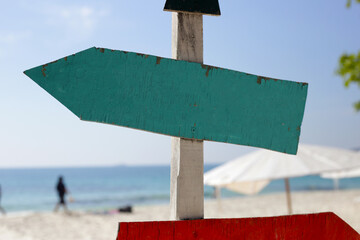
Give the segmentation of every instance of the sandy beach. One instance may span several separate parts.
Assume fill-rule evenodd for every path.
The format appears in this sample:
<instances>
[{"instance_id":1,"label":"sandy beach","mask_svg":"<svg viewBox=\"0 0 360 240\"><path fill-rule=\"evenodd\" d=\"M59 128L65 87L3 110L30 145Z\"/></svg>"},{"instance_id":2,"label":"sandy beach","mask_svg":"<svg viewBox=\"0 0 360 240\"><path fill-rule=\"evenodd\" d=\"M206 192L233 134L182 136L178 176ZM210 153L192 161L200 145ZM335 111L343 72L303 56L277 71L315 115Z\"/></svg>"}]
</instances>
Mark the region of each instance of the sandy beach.
<instances>
[{"instance_id":1,"label":"sandy beach","mask_svg":"<svg viewBox=\"0 0 360 240\"><path fill-rule=\"evenodd\" d=\"M138 221L167 220L169 215L169 210L168 205L158 205L156 206L135 206L133 213L128 214L124 213L112 214L98 214L83 212L72 212L68 215L62 212L56 213L49 212L27 213L11 213L6 216L0 216L0 239L13 240L46 240L50 239L55 240L77 240L81 239L86 240L102 240L115 239L119 222ZM292 194L293 206L294 213L298 214L307 213L325 212L330 211L335 213L343 219L360 233L360 190L345 190L343 191L324 191L296 192ZM262 195L250 197L223 199L220 202L216 200L209 200L205 202L205 218L234 218L268 216L286 215L287 211L285 193L275 193L277 194Z\"/></svg>"}]
</instances>

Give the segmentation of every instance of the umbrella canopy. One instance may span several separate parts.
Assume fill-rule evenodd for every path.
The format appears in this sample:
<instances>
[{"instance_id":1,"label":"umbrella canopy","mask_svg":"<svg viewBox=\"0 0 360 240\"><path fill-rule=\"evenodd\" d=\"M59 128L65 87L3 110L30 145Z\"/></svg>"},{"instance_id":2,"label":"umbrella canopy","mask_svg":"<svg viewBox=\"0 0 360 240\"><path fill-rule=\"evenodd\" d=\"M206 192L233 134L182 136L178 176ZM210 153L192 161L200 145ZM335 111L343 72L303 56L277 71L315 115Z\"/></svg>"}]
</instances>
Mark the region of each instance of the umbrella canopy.
<instances>
[{"instance_id":1,"label":"umbrella canopy","mask_svg":"<svg viewBox=\"0 0 360 240\"><path fill-rule=\"evenodd\" d=\"M334 190L338 190L339 188L339 182L341 178L351 178L360 177L360 168L351 168L351 169L339 171L333 172L329 172L321 174L321 177L324 178L328 178L333 179L334 185Z\"/></svg>"},{"instance_id":2,"label":"umbrella canopy","mask_svg":"<svg viewBox=\"0 0 360 240\"><path fill-rule=\"evenodd\" d=\"M244 182L257 182L258 188L263 188L271 180L285 178L304 176L349 169L356 167L360 167L360 154L349 150L334 148L300 144L297 156L266 150L259 150L233 160L222 165L207 172L204 177L204 183L207 185L224 187L235 190L236 189L241 190Z\"/></svg>"},{"instance_id":3,"label":"umbrella canopy","mask_svg":"<svg viewBox=\"0 0 360 240\"><path fill-rule=\"evenodd\" d=\"M297 156L266 150L259 150L233 160L222 165L207 172L204 177L204 183L211 186L227 188L234 191L246 194L254 194L260 191L272 180L285 178L286 182L288 197L290 201L289 192L289 185L288 178L295 177L318 174L326 172L331 172L350 169L356 167L360 167L360 153L343 149L300 144ZM291 212L291 206L288 211Z\"/></svg>"},{"instance_id":4,"label":"umbrella canopy","mask_svg":"<svg viewBox=\"0 0 360 240\"><path fill-rule=\"evenodd\" d=\"M338 179L343 178L351 178L360 177L360 168L354 168L356 169L352 169L335 172L321 174L321 177L326 178Z\"/></svg>"},{"instance_id":5,"label":"umbrella canopy","mask_svg":"<svg viewBox=\"0 0 360 240\"><path fill-rule=\"evenodd\" d=\"M325 173L321 174L321 177L326 178L338 179L343 178L351 178L360 177L360 167L358 168L351 168L351 169L334 172ZM356 148L355 151L359 151L357 152L360 153L360 148Z\"/></svg>"}]
</instances>

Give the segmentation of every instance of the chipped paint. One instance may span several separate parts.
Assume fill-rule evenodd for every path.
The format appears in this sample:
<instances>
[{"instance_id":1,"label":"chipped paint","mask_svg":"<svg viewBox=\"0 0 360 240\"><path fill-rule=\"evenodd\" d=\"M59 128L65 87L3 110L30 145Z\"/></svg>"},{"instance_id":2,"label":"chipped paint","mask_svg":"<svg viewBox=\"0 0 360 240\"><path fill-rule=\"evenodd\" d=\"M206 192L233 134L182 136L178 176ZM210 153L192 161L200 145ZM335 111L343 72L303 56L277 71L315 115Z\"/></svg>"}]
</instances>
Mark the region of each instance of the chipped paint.
<instances>
[{"instance_id":1,"label":"chipped paint","mask_svg":"<svg viewBox=\"0 0 360 240\"><path fill-rule=\"evenodd\" d=\"M149 55L144 54L140 53L136 53L136 55L143 57L146 59L147 59Z\"/></svg>"},{"instance_id":2,"label":"chipped paint","mask_svg":"<svg viewBox=\"0 0 360 240\"><path fill-rule=\"evenodd\" d=\"M261 84L263 79L265 82L271 80L275 81L276 82L280 79L266 77L262 76L258 76L257 79L257 83L260 84Z\"/></svg>"},{"instance_id":3,"label":"chipped paint","mask_svg":"<svg viewBox=\"0 0 360 240\"><path fill-rule=\"evenodd\" d=\"M162 58L160 57L156 57L156 64L160 64Z\"/></svg>"},{"instance_id":4,"label":"chipped paint","mask_svg":"<svg viewBox=\"0 0 360 240\"><path fill-rule=\"evenodd\" d=\"M216 69L220 69L217 67L216 67L208 65L201 64L201 67L204 69L206 69L206 73L205 74L207 78L209 75L210 70Z\"/></svg>"},{"instance_id":5,"label":"chipped paint","mask_svg":"<svg viewBox=\"0 0 360 240\"><path fill-rule=\"evenodd\" d=\"M261 84L261 76L258 76L257 78L257 82L260 86Z\"/></svg>"},{"instance_id":6,"label":"chipped paint","mask_svg":"<svg viewBox=\"0 0 360 240\"><path fill-rule=\"evenodd\" d=\"M49 64L45 64L42 66L42 70L41 71L43 76L46 77L46 72L45 74L46 68L48 65Z\"/></svg>"}]
</instances>

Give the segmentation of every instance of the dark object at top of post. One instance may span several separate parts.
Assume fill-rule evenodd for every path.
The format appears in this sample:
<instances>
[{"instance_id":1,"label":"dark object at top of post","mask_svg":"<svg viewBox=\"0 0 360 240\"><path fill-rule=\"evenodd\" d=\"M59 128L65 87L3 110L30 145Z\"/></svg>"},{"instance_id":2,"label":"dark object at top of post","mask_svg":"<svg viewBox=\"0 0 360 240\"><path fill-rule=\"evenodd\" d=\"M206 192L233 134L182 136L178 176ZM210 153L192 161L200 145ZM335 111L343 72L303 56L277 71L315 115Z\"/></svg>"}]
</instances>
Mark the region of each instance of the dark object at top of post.
<instances>
[{"instance_id":1,"label":"dark object at top of post","mask_svg":"<svg viewBox=\"0 0 360 240\"><path fill-rule=\"evenodd\" d=\"M218 0L166 0L164 11L184 12L191 13L195 13L221 16Z\"/></svg>"}]
</instances>

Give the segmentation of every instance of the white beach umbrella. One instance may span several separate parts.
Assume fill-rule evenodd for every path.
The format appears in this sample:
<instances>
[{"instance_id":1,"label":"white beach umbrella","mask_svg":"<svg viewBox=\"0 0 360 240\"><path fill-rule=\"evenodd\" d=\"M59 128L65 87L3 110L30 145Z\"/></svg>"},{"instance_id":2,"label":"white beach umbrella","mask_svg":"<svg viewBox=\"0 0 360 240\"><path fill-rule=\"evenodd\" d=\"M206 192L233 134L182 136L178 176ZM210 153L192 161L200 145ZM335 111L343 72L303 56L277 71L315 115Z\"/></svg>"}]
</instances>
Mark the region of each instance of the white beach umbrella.
<instances>
[{"instance_id":1,"label":"white beach umbrella","mask_svg":"<svg viewBox=\"0 0 360 240\"><path fill-rule=\"evenodd\" d=\"M360 167L358 168L353 168L345 170L333 172L329 172L321 174L321 177L324 178L329 178L334 180L334 188L337 190L339 187L339 179L344 178L351 178L360 177ZM357 151L359 154L360 152L360 148L358 148L353 150Z\"/></svg>"},{"instance_id":2,"label":"white beach umbrella","mask_svg":"<svg viewBox=\"0 0 360 240\"><path fill-rule=\"evenodd\" d=\"M328 178L333 179L334 183L334 189L337 190L339 189L339 180L342 178L351 178L360 177L360 168L356 168L352 169L333 172L325 173L321 174L321 177L324 178Z\"/></svg>"},{"instance_id":3,"label":"white beach umbrella","mask_svg":"<svg viewBox=\"0 0 360 240\"><path fill-rule=\"evenodd\" d=\"M353 169L345 170L334 172L325 173L321 174L321 177L326 178L338 179L343 178L351 178L360 177L360 168L355 168Z\"/></svg>"},{"instance_id":4,"label":"white beach umbrella","mask_svg":"<svg viewBox=\"0 0 360 240\"><path fill-rule=\"evenodd\" d=\"M330 172L349 169L356 167L360 167L360 154L353 151L342 149L300 144L297 155L289 155L267 150L259 150L233 160L222 165L207 172L204 177L204 184L212 186L225 188L242 193L249 194L253 194L262 190L271 180L284 178L286 185L289 213L291 214L291 207L290 190L288 178L310 175L320 174L326 172Z\"/></svg>"}]
</instances>

